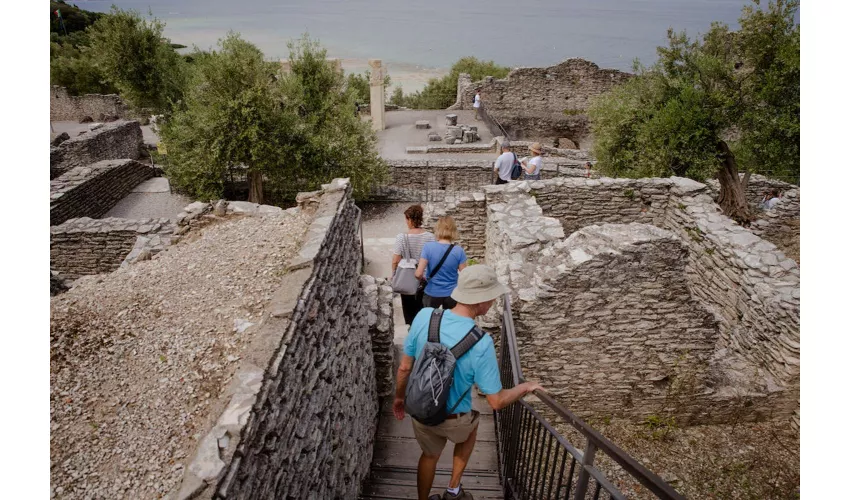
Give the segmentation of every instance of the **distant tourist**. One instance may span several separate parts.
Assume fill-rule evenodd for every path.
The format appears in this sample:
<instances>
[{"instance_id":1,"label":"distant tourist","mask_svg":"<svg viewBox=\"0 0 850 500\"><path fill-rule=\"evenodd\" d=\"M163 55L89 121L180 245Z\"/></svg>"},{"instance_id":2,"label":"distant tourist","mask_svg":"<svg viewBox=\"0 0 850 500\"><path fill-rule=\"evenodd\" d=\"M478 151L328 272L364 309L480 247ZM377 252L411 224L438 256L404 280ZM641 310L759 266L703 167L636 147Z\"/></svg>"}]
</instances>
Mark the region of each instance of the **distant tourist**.
<instances>
[{"instance_id":1,"label":"distant tourist","mask_svg":"<svg viewBox=\"0 0 850 500\"><path fill-rule=\"evenodd\" d=\"M427 243L423 246L419 263L416 273L417 278L427 281L422 301L424 307L451 309L456 305L450 294L457 284L458 275L466 266L467 258L463 248L454 243L458 238L458 232L453 218L448 215L439 219L435 228L435 234L437 241Z\"/></svg>"},{"instance_id":2,"label":"distant tourist","mask_svg":"<svg viewBox=\"0 0 850 500\"><path fill-rule=\"evenodd\" d=\"M399 233L396 237L394 251L391 264L393 277L395 277L399 264L404 260L407 267L414 275L419 263L423 248L426 243L435 241L435 235L421 228L423 221L423 209L421 205L412 205L406 209L404 213L408 231L404 233ZM416 315L423 307L422 301L424 290L424 281L415 294L400 294L405 324L410 325Z\"/></svg>"},{"instance_id":3,"label":"distant tourist","mask_svg":"<svg viewBox=\"0 0 850 500\"><path fill-rule=\"evenodd\" d=\"M512 175L513 167L516 161L516 155L511 152L511 147L509 142L506 139L501 145L502 153L496 160L494 164L494 170L497 174L497 176L495 184L505 184L512 180Z\"/></svg>"},{"instance_id":4,"label":"distant tourist","mask_svg":"<svg viewBox=\"0 0 850 500\"><path fill-rule=\"evenodd\" d=\"M480 88L477 88L476 91L473 102L473 107L475 111L475 120L479 120L479 111L481 104Z\"/></svg>"},{"instance_id":5,"label":"distant tourist","mask_svg":"<svg viewBox=\"0 0 850 500\"><path fill-rule=\"evenodd\" d=\"M590 161L587 161L585 165L586 175L587 179L591 177L591 173L592 165Z\"/></svg>"},{"instance_id":6,"label":"distant tourist","mask_svg":"<svg viewBox=\"0 0 850 500\"><path fill-rule=\"evenodd\" d=\"M771 210L780 200L779 195L779 191L776 189L772 189L772 190L764 192L763 199L759 205L762 210Z\"/></svg>"},{"instance_id":7,"label":"distant tourist","mask_svg":"<svg viewBox=\"0 0 850 500\"><path fill-rule=\"evenodd\" d=\"M446 311L425 308L415 318L404 343L404 350L398 371L393 413L398 420L403 420L407 411L411 414L414 435L422 453L418 462L417 489L419 500L471 500L473 495L463 490L461 479L475 446L480 418L479 412L472 409L471 387L474 383L494 410L505 408L535 390L542 390L541 386L532 382L524 382L510 389L504 389L501 382L498 363L492 338L476 326L475 318L486 314L497 298L508 291L497 279L495 271L486 265L473 265L462 271L457 286L450 295L458 303L452 310ZM454 443L452 471L445 494L429 496L434 480L437 465L447 440ZM453 370L439 356L459 344L463 345L454 350L457 355ZM433 321L438 342L429 343L429 331ZM444 376L452 379L444 384Z\"/></svg>"},{"instance_id":8,"label":"distant tourist","mask_svg":"<svg viewBox=\"0 0 850 500\"><path fill-rule=\"evenodd\" d=\"M538 141L529 146L529 149L534 156L529 160L523 162L524 178L526 180L537 180L541 179L542 165L542 146Z\"/></svg>"}]
</instances>

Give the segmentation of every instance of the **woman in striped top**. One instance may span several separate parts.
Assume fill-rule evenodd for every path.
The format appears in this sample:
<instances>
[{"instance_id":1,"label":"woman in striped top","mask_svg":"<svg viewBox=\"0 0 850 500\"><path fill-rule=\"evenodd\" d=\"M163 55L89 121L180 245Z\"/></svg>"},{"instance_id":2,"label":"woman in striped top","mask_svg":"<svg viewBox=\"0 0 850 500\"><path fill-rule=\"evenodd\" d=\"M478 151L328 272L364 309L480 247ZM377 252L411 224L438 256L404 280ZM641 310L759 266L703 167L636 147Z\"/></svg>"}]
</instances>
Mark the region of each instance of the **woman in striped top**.
<instances>
[{"instance_id":1,"label":"woman in striped top","mask_svg":"<svg viewBox=\"0 0 850 500\"><path fill-rule=\"evenodd\" d=\"M421 228L423 220L423 210L421 205L412 205L406 209L404 213L408 229L407 233L400 233L396 237L392 266L393 276L402 257L419 261L422 249L425 243L435 241L434 235ZM414 295L407 295L401 294L401 300L405 323L409 326L416 315L422 308L422 294L418 293Z\"/></svg>"}]
</instances>

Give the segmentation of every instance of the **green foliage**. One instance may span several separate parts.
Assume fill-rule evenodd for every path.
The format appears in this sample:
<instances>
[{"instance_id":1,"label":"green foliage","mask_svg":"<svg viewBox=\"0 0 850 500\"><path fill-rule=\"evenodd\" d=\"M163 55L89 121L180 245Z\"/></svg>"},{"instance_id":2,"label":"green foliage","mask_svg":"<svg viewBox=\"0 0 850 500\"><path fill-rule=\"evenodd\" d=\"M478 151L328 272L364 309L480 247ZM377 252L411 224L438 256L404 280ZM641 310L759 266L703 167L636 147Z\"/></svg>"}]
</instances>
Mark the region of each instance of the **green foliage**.
<instances>
[{"instance_id":1,"label":"green foliage","mask_svg":"<svg viewBox=\"0 0 850 500\"><path fill-rule=\"evenodd\" d=\"M474 57L464 57L457 61L452 67L448 75L438 79L431 78L422 91L411 93L404 97L404 106L416 109L444 109L454 104L457 97L457 82L461 73L467 73L471 75L472 81L477 81L489 76L497 78L504 78L509 73L510 68L499 66L492 61L481 61Z\"/></svg>"},{"instance_id":2,"label":"green foliage","mask_svg":"<svg viewBox=\"0 0 850 500\"><path fill-rule=\"evenodd\" d=\"M356 102L362 105L367 105L371 103L371 86L370 88L371 73L368 69L362 74L356 74L352 73L347 75L346 82L346 86L353 90ZM385 97L386 95L386 89L390 88L391 84L391 80L390 75L385 75L384 79Z\"/></svg>"},{"instance_id":3,"label":"green foliage","mask_svg":"<svg viewBox=\"0 0 850 500\"><path fill-rule=\"evenodd\" d=\"M164 23L157 19L146 20L137 11L123 11L113 6L109 14L102 17L87 31L90 39L91 55L95 65L100 68L107 80L118 89L122 97L133 107L157 113L165 113L181 98L185 82L184 61L171 46L169 41L163 38Z\"/></svg>"},{"instance_id":4,"label":"green foliage","mask_svg":"<svg viewBox=\"0 0 850 500\"><path fill-rule=\"evenodd\" d=\"M625 177L664 176L676 175L688 177L701 181L714 176L723 164L722 144L729 143L739 168L752 172L781 173L786 179L799 180L799 25L794 25L793 16L798 4L793 0L776 0L763 9L743 8L739 32L731 32L727 26L716 22L700 40L692 41L683 33L668 32L668 47L658 47L659 61L649 69L636 65L637 76L594 101L589 111L595 138L594 153L604 174Z\"/></svg>"},{"instance_id":5,"label":"green foliage","mask_svg":"<svg viewBox=\"0 0 850 500\"><path fill-rule=\"evenodd\" d=\"M403 91L401 86L396 86L393 91L391 96L389 100L390 104L398 106L404 106L404 98Z\"/></svg>"},{"instance_id":6,"label":"green foliage","mask_svg":"<svg viewBox=\"0 0 850 500\"><path fill-rule=\"evenodd\" d=\"M629 200L633 200L635 198L635 194L633 189L625 189L623 193L625 197L629 199Z\"/></svg>"},{"instance_id":7,"label":"green foliage","mask_svg":"<svg viewBox=\"0 0 850 500\"><path fill-rule=\"evenodd\" d=\"M355 89L345 87L345 79L326 62L326 52L306 36L297 43L290 45L290 73L280 76L276 63L265 62L259 49L236 34L231 33L219 43L219 50L197 54L183 102L162 127L162 138L169 155L166 172L177 188L201 199L214 199L223 195L226 177L246 171L260 174L266 183L266 191L284 193L291 196L296 192L315 189L335 177L350 177L356 195L367 194L374 183L383 181L387 169L375 151L376 137L367 124L353 114Z\"/></svg>"},{"instance_id":8,"label":"green foliage","mask_svg":"<svg viewBox=\"0 0 850 500\"><path fill-rule=\"evenodd\" d=\"M650 415L644 420L644 424L651 433L652 438L655 439L666 438L670 431L677 428L675 418L671 416Z\"/></svg>"},{"instance_id":9,"label":"green foliage","mask_svg":"<svg viewBox=\"0 0 850 500\"><path fill-rule=\"evenodd\" d=\"M81 9L76 6L69 5L63 0L57 1L50 1L50 31L54 33L65 35L66 31L68 35L77 32L83 31L105 14L88 11ZM61 12L63 28L56 13L57 9Z\"/></svg>"},{"instance_id":10,"label":"green foliage","mask_svg":"<svg viewBox=\"0 0 850 500\"><path fill-rule=\"evenodd\" d=\"M51 33L50 54L50 80L52 85L59 85L65 87L71 95L80 95L90 93L106 94L117 93L117 89L107 81L105 76L96 65L91 56L88 37L85 31L77 31L67 36L60 36L56 33Z\"/></svg>"}]
</instances>

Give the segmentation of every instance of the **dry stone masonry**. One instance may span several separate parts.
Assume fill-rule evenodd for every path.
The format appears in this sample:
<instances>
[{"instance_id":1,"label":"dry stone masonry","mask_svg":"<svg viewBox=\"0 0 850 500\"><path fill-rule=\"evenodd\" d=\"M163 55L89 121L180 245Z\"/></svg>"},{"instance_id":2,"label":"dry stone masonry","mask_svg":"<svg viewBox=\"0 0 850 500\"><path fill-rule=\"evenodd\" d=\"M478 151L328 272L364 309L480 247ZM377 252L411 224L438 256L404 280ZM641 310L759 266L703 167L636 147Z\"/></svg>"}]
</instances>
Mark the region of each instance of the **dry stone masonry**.
<instances>
[{"instance_id":1,"label":"dry stone masonry","mask_svg":"<svg viewBox=\"0 0 850 500\"><path fill-rule=\"evenodd\" d=\"M274 354L262 372L245 372L242 384L212 430L202 439L175 498L298 498L306 492L316 498L356 498L369 469L378 412L375 367L369 325L370 310L360 285L359 209L354 205L348 179L337 179L318 192L300 196L300 209L313 217L298 255L290 261L282 285L268 311L269 321L256 333L275 342Z\"/></svg>"},{"instance_id":2,"label":"dry stone masonry","mask_svg":"<svg viewBox=\"0 0 850 500\"><path fill-rule=\"evenodd\" d=\"M377 384L377 393L379 397L390 397L394 392L394 338L393 315L393 293L391 283L386 278L378 278L368 275L361 275L361 287L365 296L370 313L368 317L369 329L371 337Z\"/></svg>"},{"instance_id":3,"label":"dry stone masonry","mask_svg":"<svg viewBox=\"0 0 850 500\"><path fill-rule=\"evenodd\" d=\"M481 89L482 100L487 112L501 124L512 138L567 137L583 148L589 149L588 141L590 133L586 112L592 98L602 94L618 84L627 80L632 75L617 70L601 69L594 63L581 59L574 58L546 68L519 68L512 70L504 80L489 77L482 81L472 82L468 75L462 74L458 82L458 101L451 109L471 109L471 104L477 88Z\"/></svg>"},{"instance_id":4,"label":"dry stone masonry","mask_svg":"<svg viewBox=\"0 0 850 500\"><path fill-rule=\"evenodd\" d=\"M457 243L464 249L469 259L483 260L485 253L486 228L487 214L485 196L483 192L476 192L469 194L460 194L453 197L449 197L443 202L428 202L424 208L423 225L427 230L432 231L438 219L444 216L450 216L456 221L459 237Z\"/></svg>"},{"instance_id":5,"label":"dry stone masonry","mask_svg":"<svg viewBox=\"0 0 850 500\"><path fill-rule=\"evenodd\" d=\"M105 117L116 116L123 119L127 114L127 107L117 94L104 95L96 94L89 94L81 96L71 96L64 87L52 86L50 98L50 121L78 121L86 117L91 117L97 120L101 120Z\"/></svg>"},{"instance_id":6,"label":"dry stone masonry","mask_svg":"<svg viewBox=\"0 0 850 500\"><path fill-rule=\"evenodd\" d=\"M50 181L50 225L57 225L69 219L83 217L98 218L104 215L136 186L143 181L155 176L158 172L154 168L131 159L105 160L86 166L76 167Z\"/></svg>"},{"instance_id":7,"label":"dry stone masonry","mask_svg":"<svg viewBox=\"0 0 850 500\"><path fill-rule=\"evenodd\" d=\"M139 121L118 121L103 125L80 136L72 138L61 143L56 147L51 147L50 156L50 178L53 179L67 172L75 167L86 166L103 160L126 159L138 159L143 146L143 137Z\"/></svg>"},{"instance_id":8,"label":"dry stone masonry","mask_svg":"<svg viewBox=\"0 0 850 500\"><path fill-rule=\"evenodd\" d=\"M50 228L50 238L51 270L59 272L67 279L76 279L81 276L111 272L118 269L142 236L146 242L154 241L162 247L170 244L174 226L168 219L155 219L133 220L115 218L97 219L85 217L68 220L61 224Z\"/></svg>"},{"instance_id":9,"label":"dry stone masonry","mask_svg":"<svg viewBox=\"0 0 850 500\"><path fill-rule=\"evenodd\" d=\"M486 258L511 290L523 366L529 376L539 378L583 415L618 415L641 419L654 414L671 414L683 423L719 423L775 417L791 418L799 405L799 269L779 249L721 214L706 185L682 178L629 180L562 178L486 187Z\"/></svg>"}]
</instances>

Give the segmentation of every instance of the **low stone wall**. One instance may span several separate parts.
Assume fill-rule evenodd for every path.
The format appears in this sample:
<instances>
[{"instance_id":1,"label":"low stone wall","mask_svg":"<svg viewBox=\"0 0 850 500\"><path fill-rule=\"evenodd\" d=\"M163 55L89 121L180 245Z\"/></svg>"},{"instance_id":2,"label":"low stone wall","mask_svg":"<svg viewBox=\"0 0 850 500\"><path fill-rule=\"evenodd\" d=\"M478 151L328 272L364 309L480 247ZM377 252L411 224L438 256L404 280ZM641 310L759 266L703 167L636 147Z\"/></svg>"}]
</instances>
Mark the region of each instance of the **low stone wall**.
<instances>
[{"instance_id":1,"label":"low stone wall","mask_svg":"<svg viewBox=\"0 0 850 500\"><path fill-rule=\"evenodd\" d=\"M157 236L168 239L174 230L174 224L167 219L155 219L133 220L116 218L94 219L84 217L69 220L50 228L50 246L51 270L59 271L66 279L76 279L81 276L111 272L119 268L124 259L133 248L139 236Z\"/></svg>"},{"instance_id":2,"label":"low stone wall","mask_svg":"<svg viewBox=\"0 0 850 500\"><path fill-rule=\"evenodd\" d=\"M378 414L378 401L372 344L369 329L369 308L361 289L359 231L360 210L354 205L348 179L336 179L318 192L299 196L301 210L315 213L298 256L293 258L269 307L265 323L254 335L267 340L275 352L265 369L237 373L235 378L246 381L234 389L232 400L210 432L203 437L175 498L294 498L306 495L317 498L356 498L369 469Z\"/></svg>"},{"instance_id":3,"label":"low stone wall","mask_svg":"<svg viewBox=\"0 0 850 500\"><path fill-rule=\"evenodd\" d=\"M510 288L519 334L525 336L520 351L527 375L552 382L552 392L562 395L572 408L584 415L617 414L641 419L651 414L672 414L682 423L715 423L791 416L798 409L799 383L799 271L795 263L774 246L721 214L707 186L685 179L558 179L485 187L487 216L486 259ZM563 356L548 357L541 346L554 351L563 348ZM607 390L614 391L608 397L589 397ZM636 338L634 347L623 347ZM624 379L633 390L626 391Z\"/></svg>"},{"instance_id":4,"label":"low stone wall","mask_svg":"<svg viewBox=\"0 0 850 500\"><path fill-rule=\"evenodd\" d=\"M480 192L469 193L452 197L442 202L429 202L424 206L423 227L432 232L438 218L445 216L451 216L455 221L458 229L459 239L456 243L464 249L469 259L483 260L485 255L485 244L487 215L485 197L484 193Z\"/></svg>"},{"instance_id":5,"label":"low stone wall","mask_svg":"<svg viewBox=\"0 0 850 500\"><path fill-rule=\"evenodd\" d=\"M138 159L143 145L143 137L139 121L118 121L103 125L91 131L65 141L50 150L50 178L54 179L75 167L86 166L103 160L124 159Z\"/></svg>"},{"instance_id":6,"label":"low stone wall","mask_svg":"<svg viewBox=\"0 0 850 500\"><path fill-rule=\"evenodd\" d=\"M662 226L668 204L670 188L672 184L669 179L618 179L604 178L594 179L565 177L550 180L528 189L546 216L554 217L562 223L566 236L583 227L594 224L639 222Z\"/></svg>"},{"instance_id":7,"label":"low stone wall","mask_svg":"<svg viewBox=\"0 0 850 500\"><path fill-rule=\"evenodd\" d=\"M452 202L459 196L481 191L482 187L494 183L496 175L493 171L494 160L486 160L457 158L442 160L387 160L390 175L387 183L372 190L371 199L378 201L443 202ZM582 162L565 158L546 156L543 161L542 178L573 177L585 178L586 172ZM594 171L592 177L598 177Z\"/></svg>"},{"instance_id":8,"label":"low stone wall","mask_svg":"<svg viewBox=\"0 0 850 500\"><path fill-rule=\"evenodd\" d=\"M52 85L50 92L50 121L78 121L88 116L96 120L101 120L106 117L116 116L123 119L127 116L127 107L117 94L102 95L98 94L88 94L81 96L73 96L69 95L66 88Z\"/></svg>"},{"instance_id":9,"label":"low stone wall","mask_svg":"<svg viewBox=\"0 0 850 500\"><path fill-rule=\"evenodd\" d=\"M154 168L135 161L126 160L106 160L83 167L77 167L50 181L50 226L58 225L69 219L83 217L99 218L105 214L141 182L155 176L157 172Z\"/></svg>"},{"instance_id":10,"label":"low stone wall","mask_svg":"<svg viewBox=\"0 0 850 500\"><path fill-rule=\"evenodd\" d=\"M382 398L392 396L395 388L394 381L394 333L393 310L393 293L390 281L384 278L378 278L368 275L361 275L361 287L365 296L370 313L368 318L369 330L371 336L373 357L375 362L375 368L377 387L377 395Z\"/></svg>"}]
</instances>

